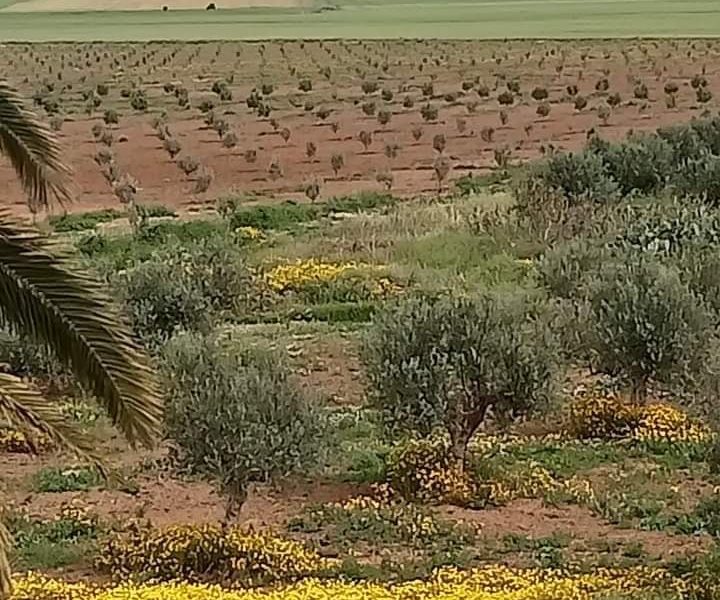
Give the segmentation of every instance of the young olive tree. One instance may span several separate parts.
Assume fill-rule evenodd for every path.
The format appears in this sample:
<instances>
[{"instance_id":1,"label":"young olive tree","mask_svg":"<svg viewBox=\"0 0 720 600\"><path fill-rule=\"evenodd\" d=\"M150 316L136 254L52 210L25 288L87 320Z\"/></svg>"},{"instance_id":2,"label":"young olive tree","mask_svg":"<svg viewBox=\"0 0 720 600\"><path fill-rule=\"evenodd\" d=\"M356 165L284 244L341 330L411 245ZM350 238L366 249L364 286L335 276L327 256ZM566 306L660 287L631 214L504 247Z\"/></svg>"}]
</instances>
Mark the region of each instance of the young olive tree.
<instances>
[{"instance_id":1,"label":"young olive tree","mask_svg":"<svg viewBox=\"0 0 720 600\"><path fill-rule=\"evenodd\" d=\"M517 301L487 294L476 299L461 297L417 297L408 299L378 315L363 345L363 356L372 399L391 434L413 433L427 435L438 428L450 435L453 454L461 466L465 465L468 443L490 414L499 419L523 414L542 403L551 393L555 370L555 352L548 328L541 319L531 319L528 309Z\"/></svg>"},{"instance_id":2,"label":"young olive tree","mask_svg":"<svg viewBox=\"0 0 720 600\"><path fill-rule=\"evenodd\" d=\"M712 335L711 319L700 298L682 282L677 269L661 265L648 259L634 258L624 262L610 265L603 269L589 286L588 295L589 310L588 341L594 367L599 371L624 378L630 385L632 397L636 402L644 402L652 383L689 383L702 371L705 351Z\"/></svg>"},{"instance_id":3,"label":"young olive tree","mask_svg":"<svg viewBox=\"0 0 720 600\"><path fill-rule=\"evenodd\" d=\"M285 356L269 349L227 347L217 338L194 335L183 335L173 339L165 348L164 361L169 389L166 418L167 432L175 444L176 458L181 466L216 483L226 500L226 517L228 521L236 518L247 496L249 483L263 481L297 472L314 464L317 459L323 437L320 415L300 387L293 380Z\"/></svg>"}]
</instances>

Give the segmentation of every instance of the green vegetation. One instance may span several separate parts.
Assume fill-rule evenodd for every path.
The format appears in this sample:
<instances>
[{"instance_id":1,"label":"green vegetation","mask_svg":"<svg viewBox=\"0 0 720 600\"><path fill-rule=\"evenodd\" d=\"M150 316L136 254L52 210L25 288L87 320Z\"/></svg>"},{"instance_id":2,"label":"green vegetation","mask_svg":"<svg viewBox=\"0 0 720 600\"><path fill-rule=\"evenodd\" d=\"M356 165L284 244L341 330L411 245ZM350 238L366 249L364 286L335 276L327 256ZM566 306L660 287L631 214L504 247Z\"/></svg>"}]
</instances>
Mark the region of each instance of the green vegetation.
<instances>
[{"instance_id":1,"label":"green vegetation","mask_svg":"<svg viewBox=\"0 0 720 600\"><path fill-rule=\"evenodd\" d=\"M198 10L124 12L34 13L4 12L0 24L0 37L7 41L88 41L101 39L107 41L150 40L296 39L431 38L542 38L714 36L720 27L720 20L712 0L661 0L657 1L633 0L622 4L609 0L558 2L535 0L518 5L517 1L498 3L485 0L472 3L458 1L415 0L411 11L402 3L364 0L340 5L339 10L318 12L299 9L223 9L218 12Z\"/></svg>"}]
</instances>

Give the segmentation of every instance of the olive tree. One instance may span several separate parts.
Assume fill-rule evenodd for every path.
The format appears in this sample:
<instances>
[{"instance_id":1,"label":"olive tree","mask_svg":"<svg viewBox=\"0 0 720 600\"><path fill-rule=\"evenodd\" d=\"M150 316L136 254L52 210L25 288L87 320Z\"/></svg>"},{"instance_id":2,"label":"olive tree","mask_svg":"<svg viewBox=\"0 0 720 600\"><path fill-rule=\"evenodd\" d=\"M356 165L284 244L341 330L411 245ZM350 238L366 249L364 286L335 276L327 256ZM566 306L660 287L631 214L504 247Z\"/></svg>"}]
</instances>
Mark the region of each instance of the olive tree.
<instances>
[{"instance_id":1,"label":"olive tree","mask_svg":"<svg viewBox=\"0 0 720 600\"><path fill-rule=\"evenodd\" d=\"M548 328L541 319L532 318L527 306L516 299L485 295L475 299L455 296L443 297L420 296L402 301L377 316L364 342L362 353L372 400L381 413L390 433L414 433L426 435L440 428L450 436L453 454L460 464L464 465L469 441L490 414L497 418L521 415L542 403L551 393L555 370L555 352Z\"/></svg>"},{"instance_id":2,"label":"olive tree","mask_svg":"<svg viewBox=\"0 0 720 600\"><path fill-rule=\"evenodd\" d=\"M236 517L246 498L250 483L287 475L312 465L317 458L323 438L320 415L301 388L294 382L285 356L270 349L228 346L216 337L186 334L175 338L168 344L164 353L164 364L167 375L168 395L166 418L167 433L174 442L175 456L181 467L213 481L226 498L226 520Z\"/></svg>"},{"instance_id":3,"label":"olive tree","mask_svg":"<svg viewBox=\"0 0 720 600\"><path fill-rule=\"evenodd\" d=\"M630 384L632 398L638 402L644 401L651 383L689 383L702 371L704 354L712 335L711 319L701 298L683 282L677 269L644 257L630 257L602 268L588 287L588 321L587 326L588 344L594 369L623 378Z\"/></svg>"}]
</instances>

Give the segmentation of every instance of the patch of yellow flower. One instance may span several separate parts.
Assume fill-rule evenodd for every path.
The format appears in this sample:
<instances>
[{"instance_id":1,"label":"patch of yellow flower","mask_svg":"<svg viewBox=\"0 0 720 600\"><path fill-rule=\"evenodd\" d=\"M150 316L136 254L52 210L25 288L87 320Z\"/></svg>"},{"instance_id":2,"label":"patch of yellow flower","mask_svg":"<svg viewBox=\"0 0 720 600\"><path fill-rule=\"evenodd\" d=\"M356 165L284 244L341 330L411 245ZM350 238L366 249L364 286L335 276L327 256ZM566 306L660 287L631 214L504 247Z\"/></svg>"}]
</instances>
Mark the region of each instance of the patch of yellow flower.
<instances>
[{"instance_id":1,"label":"patch of yellow flower","mask_svg":"<svg viewBox=\"0 0 720 600\"><path fill-rule=\"evenodd\" d=\"M497 565L465 571L453 569L441 569L430 579L394 584L308 579L286 587L254 590L225 589L218 586L175 583L136 586L128 584L108 589L102 589L82 584L69 584L33 576L19 581L12 600L588 600L616 593L646 595L658 590L683 593L685 585L662 570L642 567L630 569L600 569L587 573L571 573L553 570L532 569L522 570Z\"/></svg>"},{"instance_id":2,"label":"patch of yellow flower","mask_svg":"<svg viewBox=\"0 0 720 600\"><path fill-rule=\"evenodd\" d=\"M39 432L31 438L24 432L10 428L4 427L0 427L0 452L20 454L30 454L36 452L44 452L52 449L52 444L49 438Z\"/></svg>"},{"instance_id":3,"label":"patch of yellow flower","mask_svg":"<svg viewBox=\"0 0 720 600\"><path fill-rule=\"evenodd\" d=\"M320 286L326 286L339 281L351 278L350 283L357 284L368 280L369 284L369 295L383 296L396 292L399 288L390 278L385 275L385 268L380 266L357 262L327 262L313 258L278 265L265 272L265 280L270 289L278 293L301 292L309 288Z\"/></svg>"},{"instance_id":4,"label":"patch of yellow flower","mask_svg":"<svg viewBox=\"0 0 720 600\"><path fill-rule=\"evenodd\" d=\"M498 506L506 504L514 500L542 498L552 500L579 503L587 503L593 500L595 496L591 483L585 479L574 477L567 479L560 479L553 476L547 469L536 463L529 463L519 470L506 473L497 479L479 484L477 495L488 503Z\"/></svg>"},{"instance_id":5,"label":"patch of yellow flower","mask_svg":"<svg viewBox=\"0 0 720 600\"><path fill-rule=\"evenodd\" d=\"M639 407L637 414L637 420L634 428L631 432L632 439L644 442L660 442L697 444L709 441L712 436L711 430L704 424L690 418L686 413L671 405L662 403L655 403Z\"/></svg>"},{"instance_id":6,"label":"patch of yellow flower","mask_svg":"<svg viewBox=\"0 0 720 600\"><path fill-rule=\"evenodd\" d=\"M343 502L325 504L309 511L310 519L322 525L340 525L359 532L370 532L372 537L380 537L389 542L402 542L422 546L435 540L452 535L469 541L474 538L476 531L472 527L440 519L427 509L415 503L408 503L386 492L381 486L374 496L359 496Z\"/></svg>"},{"instance_id":7,"label":"patch of yellow flower","mask_svg":"<svg viewBox=\"0 0 720 600\"><path fill-rule=\"evenodd\" d=\"M250 226L243 226L235 229L234 232L236 237L239 241L248 243L255 242L260 242L266 239L265 233L260 229Z\"/></svg>"},{"instance_id":8,"label":"patch of yellow flower","mask_svg":"<svg viewBox=\"0 0 720 600\"><path fill-rule=\"evenodd\" d=\"M503 505L513 500L527 498L545 498L559 501L588 502L594 500L594 492L589 481L576 477L561 480L537 463L527 463L520 469L498 473L488 479L478 479L470 469L462 470L451 455L449 441L445 437L438 436L425 439L413 440L395 450L388 459L388 478L390 490L408 500L433 501L461 505ZM472 449L476 457L482 460L483 436L481 436ZM495 440L508 446L519 441L488 436L487 440Z\"/></svg>"},{"instance_id":9,"label":"patch of yellow flower","mask_svg":"<svg viewBox=\"0 0 720 600\"><path fill-rule=\"evenodd\" d=\"M393 492L408 500L435 501L463 505L471 503L475 495L475 486L469 473L463 471L451 455L449 440L439 435L430 438L411 440L395 449L388 458L387 469L389 485Z\"/></svg>"},{"instance_id":10,"label":"patch of yellow flower","mask_svg":"<svg viewBox=\"0 0 720 600\"><path fill-rule=\"evenodd\" d=\"M137 529L111 538L101 550L97 563L98 568L111 574L117 580L170 581L237 581L245 585L256 585L282 581L291 581L326 571L334 564L299 543L264 533L257 533L233 527L183 525L160 529Z\"/></svg>"},{"instance_id":11,"label":"patch of yellow flower","mask_svg":"<svg viewBox=\"0 0 720 600\"><path fill-rule=\"evenodd\" d=\"M617 438L648 442L683 443L692 444L708 442L713 434L708 427L694 419L681 410L667 403L634 404L614 395L589 395L577 398L570 406L568 432L581 438L589 438L602 439Z\"/></svg>"}]
</instances>

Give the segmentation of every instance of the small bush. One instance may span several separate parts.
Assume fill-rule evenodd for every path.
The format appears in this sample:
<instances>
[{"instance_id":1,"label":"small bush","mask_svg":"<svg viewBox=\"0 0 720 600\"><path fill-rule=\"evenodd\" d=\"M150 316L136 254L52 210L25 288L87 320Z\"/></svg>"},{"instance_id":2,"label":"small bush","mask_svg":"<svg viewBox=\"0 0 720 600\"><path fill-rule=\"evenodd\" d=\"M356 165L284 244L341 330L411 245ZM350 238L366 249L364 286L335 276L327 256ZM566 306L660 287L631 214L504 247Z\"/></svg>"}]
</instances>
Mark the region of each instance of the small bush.
<instances>
[{"instance_id":1,"label":"small bush","mask_svg":"<svg viewBox=\"0 0 720 600\"><path fill-rule=\"evenodd\" d=\"M54 216L50 217L49 222L54 231L59 232L76 232L94 229L99 224L109 222L122 217L123 213L113 209L102 210L83 213L67 213L61 216Z\"/></svg>"},{"instance_id":2,"label":"small bush","mask_svg":"<svg viewBox=\"0 0 720 600\"><path fill-rule=\"evenodd\" d=\"M473 483L466 473L458 468L457 461L453 458L450 440L441 436L433 437L409 441L396 447L389 455L386 462L387 481L391 490L402 498L411 501L436 502L445 502L462 505L470 502L474 493Z\"/></svg>"},{"instance_id":3,"label":"small bush","mask_svg":"<svg viewBox=\"0 0 720 600\"><path fill-rule=\"evenodd\" d=\"M42 469L36 473L33 479L33 490L42 493L54 493L65 492L86 491L101 484L102 480L97 470L90 468L64 468L48 467Z\"/></svg>"},{"instance_id":4,"label":"small bush","mask_svg":"<svg viewBox=\"0 0 720 600\"><path fill-rule=\"evenodd\" d=\"M314 464L320 449L322 428L319 414L292 377L284 355L261 348L242 348L224 349L220 340L189 335L180 337L166 347L164 353L165 370L168 376L169 396L167 407L167 431L176 444L176 459L183 468L213 480L228 500L226 517L231 518L243 504L249 482L285 475Z\"/></svg>"},{"instance_id":5,"label":"small bush","mask_svg":"<svg viewBox=\"0 0 720 600\"><path fill-rule=\"evenodd\" d=\"M541 405L551 392L554 373L554 353L547 329L538 321L529 320L528 309L516 301L488 295L472 300L460 297L437 298L421 297L408 299L376 316L374 324L365 340L362 353L373 403L381 412L389 432L414 432L426 436L439 426L449 434L456 459L464 461L469 441L491 411L495 419L510 414L518 415Z\"/></svg>"},{"instance_id":6,"label":"small bush","mask_svg":"<svg viewBox=\"0 0 720 600\"><path fill-rule=\"evenodd\" d=\"M630 384L635 400L645 399L651 383L677 384L681 383L690 384L702 370L704 361L703 356L711 329L709 317L700 299L681 280L677 271L646 260L629 260L623 263L606 266L589 288L588 342L594 358L594 368L602 372L623 377Z\"/></svg>"},{"instance_id":7,"label":"small bush","mask_svg":"<svg viewBox=\"0 0 720 600\"><path fill-rule=\"evenodd\" d=\"M151 259L131 267L113 278L113 283L125 305L136 333L149 344L154 345L170 338L178 330L206 330L218 314L242 312L249 306L250 299L257 291L254 287L252 275L245 265L240 250L225 240L209 240L185 246L172 246L158 253Z\"/></svg>"},{"instance_id":8,"label":"small bush","mask_svg":"<svg viewBox=\"0 0 720 600\"><path fill-rule=\"evenodd\" d=\"M180 525L164 529L140 529L111 537L101 550L97 565L102 571L109 573L118 581L184 581L198 583L236 583L248 587L292 581L331 569L331 563L298 543L266 534L249 532L236 528L223 528L215 526Z\"/></svg>"},{"instance_id":9,"label":"small bush","mask_svg":"<svg viewBox=\"0 0 720 600\"><path fill-rule=\"evenodd\" d=\"M554 155L538 166L532 176L543 181L549 188L559 191L572 204L580 204L586 202L596 203L600 204L609 202L617 198L617 186L601 156L594 153L570 153Z\"/></svg>"}]
</instances>

